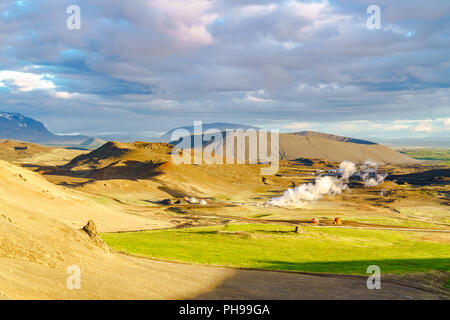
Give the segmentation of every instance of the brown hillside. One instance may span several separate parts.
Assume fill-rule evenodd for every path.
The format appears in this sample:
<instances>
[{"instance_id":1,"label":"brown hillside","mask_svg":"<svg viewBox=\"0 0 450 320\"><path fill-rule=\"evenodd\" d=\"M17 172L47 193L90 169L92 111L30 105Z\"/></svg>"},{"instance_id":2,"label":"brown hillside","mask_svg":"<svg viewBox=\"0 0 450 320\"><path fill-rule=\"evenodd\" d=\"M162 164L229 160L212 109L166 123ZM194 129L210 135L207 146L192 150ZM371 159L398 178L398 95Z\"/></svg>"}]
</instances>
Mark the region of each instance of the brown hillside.
<instances>
[{"instance_id":1,"label":"brown hillside","mask_svg":"<svg viewBox=\"0 0 450 320\"><path fill-rule=\"evenodd\" d=\"M280 155L282 159L291 160L302 158L325 159L329 161L336 162L347 160L359 163L369 160L382 164L387 164L412 163L416 161L386 146L362 140L312 132L304 133L280 134Z\"/></svg>"},{"instance_id":2,"label":"brown hillside","mask_svg":"<svg viewBox=\"0 0 450 320\"><path fill-rule=\"evenodd\" d=\"M100 192L107 186L109 192L134 192L143 193L151 191L155 194L174 196L190 195L195 196L210 196L216 194L226 194L232 191L236 193L242 192L243 197L248 193L248 187L254 184L255 188L264 184L260 173L260 166L210 165L174 164L171 160L172 145L165 143L152 143L142 142L128 143L110 142L89 153L78 156L67 164L54 170L44 170L51 181L55 175L64 176L71 176L86 179L80 187L91 192ZM230 190L230 184L237 185ZM246 184L241 183L246 180Z\"/></svg>"},{"instance_id":3,"label":"brown hillside","mask_svg":"<svg viewBox=\"0 0 450 320\"><path fill-rule=\"evenodd\" d=\"M140 142L130 143L108 142L99 148L89 153L78 156L68 163L65 167L78 172L87 172L86 177L97 179L146 179L154 176L160 166L170 160L170 154L173 146L166 143L156 143Z\"/></svg>"},{"instance_id":4,"label":"brown hillside","mask_svg":"<svg viewBox=\"0 0 450 320\"><path fill-rule=\"evenodd\" d=\"M6 140L2 139L0 142L0 159L6 161L13 162L24 159L33 157L33 156L47 152L48 152L53 148L49 147L41 146L37 144L27 142L23 142L14 140Z\"/></svg>"},{"instance_id":5,"label":"brown hillside","mask_svg":"<svg viewBox=\"0 0 450 320\"><path fill-rule=\"evenodd\" d=\"M330 140L338 141L343 142L349 142L361 144L371 145L375 145L376 143L364 140L356 139L348 137L341 136L330 134L320 132L310 131L301 131L303 132L299 132L289 133L292 135L310 137L322 138Z\"/></svg>"},{"instance_id":6,"label":"brown hillside","mask_svg":"<svg viewBox=\"0 0 450 320\"><path fill-rule=\"evenodd\" d=\"M157 143L139 142L131 143L109 142L99 148L89 153L81 155L73 159L67 166L71 168L82 167L88 167L92 169L98 169L110 165L118 160L124 160L122 159L144 161L163 162L168 160L173 146L166 143Z\"/></svg>"},{"instance_id":7,"label":"brown hillside","mask_svg":"<svg viewBox=\"0 0 450 320\"><path fill-rule=\"evenodd\" d=\"M100 231L123 230L131 230L138 225L144 228L145 224L149 228L160 223L143 217L128 214L121 211L108 208L94 202L83 195L73 190L55 185L49 182L39 174L31 171L0 160L0 208L2 204L7 207L13 206L15 210L22 210L37 215L59 220L75 228L80 228L90 219L95 220L98 226ZM10 211L5 208L4 212Z\"/></svg>"},{"instance_id":8,"label":"brown hillside","mask_svg":"<svg viewBox=\"0 0 450 320\"><path fill-rule=\"evenodd\" d=\"M128 225L131 229L154 228L162 228L170 226L164 223L154 224L152 220L133 215L125 215L103 207L66 189L52 185L37 174L0 160L0 300L5 299L182 299L191 298L212 290L224 279L233 275L233 271L219 270L198 266L187 266L142 260L120 255L110 250L98 239L93 239L85 232L79 229L90 219L94 220L100 232ZM81 273L81 290L68 290L66 286L68 266L79 266Z\"/></svg>"},{"instance_id":9,"label":"brown hillside","mask_svg":"<svg viewBox=\"0 0 450 320\"><path fill-rule=\"evenodd\" d=\"M346 160L361 163L370 160L382 164L390 164L411 163L418 162L386 146L367 141L350 138L315 132L301 132L297 133L292 133L280 134L279 139L280 142L279 149L280 160L315 159L321 159L333 162L340 162ZM216 143L219 152L225 152L228 141L231 141L230 136ZM246 154L248 154L248 144L245 145ZM237 134L233 134L232 139L236 138ZM269 141L268 146L269 151L271 147ZM237 156L236 152L233 156Z\"/></svg>"}]
</instances>

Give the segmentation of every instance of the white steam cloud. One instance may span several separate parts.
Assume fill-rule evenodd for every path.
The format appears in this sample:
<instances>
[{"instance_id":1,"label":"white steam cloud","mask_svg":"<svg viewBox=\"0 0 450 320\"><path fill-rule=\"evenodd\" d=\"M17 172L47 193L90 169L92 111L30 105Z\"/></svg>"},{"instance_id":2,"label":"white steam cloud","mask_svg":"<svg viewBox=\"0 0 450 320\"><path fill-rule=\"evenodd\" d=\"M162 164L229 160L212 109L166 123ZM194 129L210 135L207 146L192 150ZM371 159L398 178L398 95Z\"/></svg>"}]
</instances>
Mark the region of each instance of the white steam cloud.
<instances>
[{"instance_id":1,"label":"white steam cloud","mask_svg":"<svg viewBox=\"0 0 450 320\"><path fill-rule=\"evenodd\" d=\"M378 164L369 160L368 160L360 167L363 171L361 175L361 177L364 183L365 187L373 187L378 185L384 182L384 181L387 176L387 174L379 174L377 173L378 169Z\"/></svg>"},{"instance_id":2,"label":"white steam cloud","mask_svg":"<svg viewBox=\"0 0 450 320\"><path fill-rule=\"evenodd\" d=\"M326 194L331 195L341 194L343 190L348 188L347 184L334 177L326 176L316 178L314 183L306 183L299 186L294 189L289 188L286 192L285 190L283 197L274 198L267 202L268 205L286 207L300 207L306 204L317 200Z\"/></svg>"},{"instance_id":3,"label":"white steam cloud","mask_svg":"<svg viewBox=\"0 0 450 320\"><path fill-rule=\"evenodd\" d=\"M365 187L374 187L384 182L384 181L387 176L387 174L382 174L384 175L378 174L375 177L371 178L363 175L362 177L364 182Z\"/></svg>"},{"instance_id":4,"label":"white steam cloud","mask_svg":"<svg viewBox=\"0 0 450 320\"><path fill-rule=\"evenodd\" d=\"M346 161L341 162L340 167L341 172L342 170L342 179L344 180L348 180L353 174L357 172L356 164L352 162L346 160Z\"/></svg>"},{"instance_id":5,"label":"white steam cloud","mask_svg":"<svg viewBox=\"0 0 450 320\"><path fill-rule=\"evenodd\" d=\"M324 195L335 195L340 194L345 190L349 188L347 182L354 174L358 174L366 187L373 187L383 182L388 174L377 174L378 166L375 162L369 160L360 166L361 173L359 172L355 163L348 161L343 161L339 167L339 175L335 176L321 176L317 177L314 183L306 183L299 186L294 189L290 188L284 192L283 196L274 198L270 200L266 203L267 205L283 207L301 207L311 202L313 202L319 199Z\"/></svg>"}]
</instances>

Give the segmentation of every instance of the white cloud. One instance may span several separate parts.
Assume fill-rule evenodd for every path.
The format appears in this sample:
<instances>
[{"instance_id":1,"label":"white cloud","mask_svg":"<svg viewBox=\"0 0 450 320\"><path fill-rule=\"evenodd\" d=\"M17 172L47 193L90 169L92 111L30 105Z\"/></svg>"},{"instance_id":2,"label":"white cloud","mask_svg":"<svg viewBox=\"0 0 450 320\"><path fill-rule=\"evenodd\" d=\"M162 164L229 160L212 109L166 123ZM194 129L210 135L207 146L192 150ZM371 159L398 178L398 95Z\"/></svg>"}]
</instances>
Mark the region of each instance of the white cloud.
<instances>
[{"instance_id":1,"label":"white cloud","mask_svg":"<svg viewBox=\"0 0 450 320\"><path fill-rule=\"evenodd\" d=\"M391 128L394 130L405 130L409 128L407 125L401 124L394 124L396 123L392 124Z\"/></svg>"},{"instance_id":2,"label":"white cloud","mask_svg":"<svg viewBox=\"0 0 450 320\"><path fill-rule=\"evenodd\" d=\"M332 24L336 24L340 21L349 19L352 17L337 14L333 13L333 8L328 1L315 2L305 3L294 1L289 1L287 4L287 9L295 15L302 18L305 18L313 22L301 28L301 32L311 32L316 31L321 28L328 25Z\"/></svg>"},{"instance_id":3,"label":"white cloud","mask_svg":"<svg viewBox=\"0 0 450 320\"><path fill-rule=\"evenodd\" d=\"M303 3L295 1L289 1L287 4L288 8L290 8L294 14L301 16L306 17L312 20L318 19L324 16L325 14L330 12L331 7L328 1L317 2Z\"/></svg>"},{"instance_id":4,"label":"white cloud","mask_svg":"<svg viewBox=\"0 0 450 320\"><path fill-rule=\"evenodd\" d=\"M277 4L269 4L267 5L252 5L244 6L244 7L240 9L239 16L243 17L244 18L252 17L266 15L274 11L278 6Z\"/></svg>"},{"instance_id":5,"label":"white cloud","mask_svg":"<svg viewBox=\"0 0 450 320\"><path fill-rule=\"evenodd\" d=\"M58 92L56 91L52 93L54 94L53 95L58 98L64 99L68 99L77 97L79 95L76 93L71 93L63 91Z\"/></svg>"},{"instance_id":6,"label":"white cloud","mask_svg":"<svg viewBox=\"0 0 450 320\"><path fill-rule=\"evenodd\" d=\"M258 103L266 103L271 101L272 100L256 97L250 94L248 94L246 98L247 101Z\"/></svg>"},{"instance_id":7,"label":"white cloud","mask_svg":"<svg viewBox=\"0 0 450 320\"><path fill-rule=\"evenodd\" d=\"M16 87L20 91L24 92L28 92L39 89L50 90L54 89L55 87L54 83L50 80L46 79L49 75L40 75L32 73L20 72L16 71L4 70L0 72L0 83L4 86L8 84L11 84Z\"/></svg>"},{"instance_id":8,"label":"white cloud","mask_svg":"<svg viewBox=\"0 0 450 320\"><path fill-rule=\"evenodd\" d=\"M18 91L27 93L36 90L44 90L50 92L51 95L57 98L63 99L67 99L76 97L79 95L76 93L71 93L63 91L57 91L56 86L51 79L55 76L48 74L37 74L25 72L16 71L8 70L2 70L0 73L0 87L5 87L9 85L16 87Z\"/></svg>"},{"instance_id":9,"label":"white cloud","mask_svg":"<svg viewBox=\"0 0 450 320\"><path fill-rule=\"evenodd\" d=\"M418 125L411 128L410 127L410 131L414 132L418 132L429 133L433 132L432 120L424 120L422 121L420 121Z\"/></svg>"},{"instance_id":10,"label":"white cloud","mask_svg":"<svg viewBox=\"0 0 450 320\"><path fill-rule=\"evenodd\" d=\"M263 97L267 95L265 91L261 89L256 91L251 91L246 94L244 98L239 99L237 98L233 99L233 102L238 104L243 103L258 103L258 104L274 102L274 100Z\"/></svg>"},{"instance_id":11,"label":"white cloud","mask_svg":"<svg viewBox=\"0 0 450 320\"><path fill-rule=\"evenodd\" d=\"M337 122L326 127L325 131L330 130L330 129L335 132L341 132L347 134L375 134L375 136L382 134L401 134L405 132L424 133L429 134L438 132L442 126L438 125L444 121L444 131L446 125L444 120L448 120L447 126L450 130L450 119L427 119L423 120L398 120L383 122L378 121L360 120L345 121Z\"/></svg>"},{"instance_id":12,"label":"white cloud","mask_svg":"<svg viewBox=\"0 0 450 320\"><path fill-rule=\"evenodd\" d=\"M349 121L337 122L335 127L339 130L352 132L353 131L357 132L362 130L363 129L367 129L371 123L370 121L366 120L352 120L354 121Z\"/></svg>"},{"instance_id":13,"label":"white cloud","mask_svg":"<svg viewBox=\"0 0 450 320\"><path fill-rule=\"evenodd\" d=\"M294 122L287 125L283 126L283 128L294 130L303 130L308 129L312 127L312 125L311 123L303 122Z\"/></svg>"},{"instance_id":14,"label":"white cloud","mask_svg":"<svg viewBox=\"0 0 450 320\"><path fill-rule=\"evenodd\" d=\"M444 129L449 130L450 130L450 118L446 118L445 120L444 118Z\"/></svg>"},{"instance_id":15,"label":"white cloud","mask_svg":"<svg viewBox=\"0 0 450 320\"><path fill-rule=\"evenodd\" d=\"M189 1L181 0L151 0L150 7L158 13L157 27L163 32L173 37L177 40L183 43L193 45L209 45L215 41L207 28L209 24L218 18L218 13L210 13L212 6L211 2L203 0L193 0Z\"/></svg>"}]
</instances>

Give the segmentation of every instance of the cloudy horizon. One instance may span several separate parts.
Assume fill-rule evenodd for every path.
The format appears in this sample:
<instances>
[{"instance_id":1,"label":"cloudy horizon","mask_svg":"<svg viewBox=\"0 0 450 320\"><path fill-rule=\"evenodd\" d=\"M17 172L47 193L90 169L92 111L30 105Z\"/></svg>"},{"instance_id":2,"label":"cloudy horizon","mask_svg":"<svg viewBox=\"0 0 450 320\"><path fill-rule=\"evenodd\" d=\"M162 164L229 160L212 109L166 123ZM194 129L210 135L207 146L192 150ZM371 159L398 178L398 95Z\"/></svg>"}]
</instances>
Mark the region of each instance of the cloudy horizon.
<instances>
[{"instance_id":1,"label":"cloudy horizon","mask_svg":"<svg viewBox=\"0 0 450 320\"><path fill-rule=\"evenodd\" d=\"M195 119L205 122L230 122L279 129L283 132L311 130L362 138L450 138L450 3L446 0L423 1L351 0L344 1L198 0L128 0L68 0L52 1L9 0L0 2L0 111L16 112L43 122L51 131L63 134L79 133L93 136L118 133L134 136L155 136L177 126L192 125ZM81 29L67 29L67 9L71 4L81 8ZM367 8L373 4L380 7L381 24L379 29L367 29Z\"/></svg>"}]
</instances>

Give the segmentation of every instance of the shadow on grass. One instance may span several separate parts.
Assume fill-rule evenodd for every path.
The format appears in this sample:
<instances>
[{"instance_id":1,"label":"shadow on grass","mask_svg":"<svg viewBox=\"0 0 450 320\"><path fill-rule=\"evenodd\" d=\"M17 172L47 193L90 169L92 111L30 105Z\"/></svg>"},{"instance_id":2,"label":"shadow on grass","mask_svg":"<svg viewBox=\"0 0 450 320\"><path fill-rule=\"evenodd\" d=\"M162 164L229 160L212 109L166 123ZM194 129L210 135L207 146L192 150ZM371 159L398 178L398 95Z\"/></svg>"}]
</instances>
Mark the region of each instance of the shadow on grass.
<instances>
[{"instance_id":1,"label":"shadow on grass","mask_svg":"<svg viewBox=\"0 0 450 320\"><path fill-rule=\"evenodd\" d=\"M421 282L420 274L397 282L391 277L382 278L391 270L400 268L404 271L409 272L430 271L430 269L448 270L449 259L395 259L391 260L368 260L341 262L293 263L281 261L261 261L261 267L269 267L302 271L310 274L287 272L278 272L238 269L214 288L197 295L192 299L286 299L290 300L309 299L357 299L368 300L381 299L385 300L436 299L448 300L449 296L444 291L431 289ZM381 290L368 290L367 285L367 280L370 275L366 273L367 267L371 265L378 265L381 269ZM341 275L332 273L342 273L346 270L357 272L361 275ZM443 289L446 283L445 279L440 285ZM322 274L316 274L319 270Z\"/></svg>"},{"instance_id":2,"label":"shadow on grass","mask_svg":"<svg viewBox=\"0 0 450 320\"><path fill-rule=\"evenodd\" d=\"M434 270L447 272L450 271L450 259L438 258L434 259L409 259L373 260L334 261L326 262L311 262L305 263L299 262L273 261L258 261L263 269L280 270L285 270L307 272L316 273L314 272L325 273L350 274L365 274L369 266L376 265L380 267L382 273L400 273L421 272L425 272Z\"/></svg>"}]
</instances>

